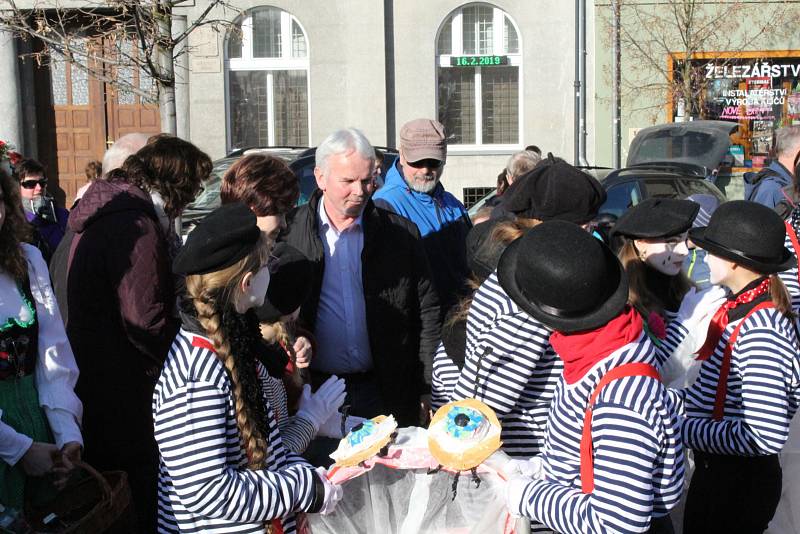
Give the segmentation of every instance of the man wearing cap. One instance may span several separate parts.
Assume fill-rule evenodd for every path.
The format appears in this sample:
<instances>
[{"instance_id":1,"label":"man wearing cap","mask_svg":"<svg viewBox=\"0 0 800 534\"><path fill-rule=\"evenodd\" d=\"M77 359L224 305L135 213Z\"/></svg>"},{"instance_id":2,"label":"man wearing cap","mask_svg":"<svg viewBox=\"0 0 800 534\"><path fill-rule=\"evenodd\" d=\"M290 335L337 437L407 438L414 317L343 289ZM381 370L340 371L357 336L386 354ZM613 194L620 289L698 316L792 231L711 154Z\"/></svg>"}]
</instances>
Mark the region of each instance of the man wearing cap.
<instances>
[{"instance_id":1,"label":"man wearing cap","mask_svg":"<svg viewBox=\"0 0 800 534\"><path fill-rule=\"evenodd\" d=\"M444 310L456 302L469 272L466 257L466 236L472 224L464 207L453 195L445 191L440 181L446 160L446 140L443 125L436 121L427 119L415 119L405 124L400 130L400 154L387 173L385 184L373 197L375 204L400 215L414 222L419 230L432 271L433 280Z\"/></svg>"}]
</instances>

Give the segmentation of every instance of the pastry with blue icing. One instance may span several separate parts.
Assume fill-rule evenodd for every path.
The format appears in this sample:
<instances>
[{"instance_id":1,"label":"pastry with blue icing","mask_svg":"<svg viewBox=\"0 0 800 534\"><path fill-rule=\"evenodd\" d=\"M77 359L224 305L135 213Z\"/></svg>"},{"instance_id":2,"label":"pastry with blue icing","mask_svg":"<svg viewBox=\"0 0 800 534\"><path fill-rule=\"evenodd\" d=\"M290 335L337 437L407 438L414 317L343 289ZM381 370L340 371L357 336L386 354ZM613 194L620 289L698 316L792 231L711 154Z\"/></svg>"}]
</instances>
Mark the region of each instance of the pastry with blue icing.
<instances>
[{"instance_id":1,"label":"pastry with blue icing","mask_svg":"<svg viewBox=\"0 0 800 534\"><path fill-rule=\"evenodd\" d=\"M445 404L435 413L428 430L428 447L432 455L442 466L456 471L469 470L477 466L500 447L500 424L493 410L485 404L475 399L467 399Z\"/></svg>"},{"instance_id":2,"label":"pastry with blue icing","mask_svg":"<svg viewBox=\"0 0 800 534\"><path fill-rule=\"evenodd\" d=\"M345 437L341 439L338 448L329 456L335 461L335 465L342 467L348 467L355 466L378 453L382 449L389 444L397 428L397 423L393 416L380 416L366 420L352 428Z\"/></svg>"}]
</instances>

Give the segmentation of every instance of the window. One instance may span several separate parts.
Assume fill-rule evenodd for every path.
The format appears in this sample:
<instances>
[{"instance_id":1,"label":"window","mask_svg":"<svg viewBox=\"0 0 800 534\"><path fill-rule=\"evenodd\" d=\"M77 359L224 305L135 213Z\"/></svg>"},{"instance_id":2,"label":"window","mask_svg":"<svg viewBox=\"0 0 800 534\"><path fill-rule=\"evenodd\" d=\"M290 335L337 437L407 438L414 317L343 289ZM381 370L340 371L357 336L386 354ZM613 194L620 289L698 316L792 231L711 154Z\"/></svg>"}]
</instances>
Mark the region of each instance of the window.
<instances>
[{"instance_id":1,"label":"window","mask_svg":"<svg viewBox=\"0 0 800 534\"><path fill-rule=\"evenodd\" d=\"M774 132L781 127L800 124L800 51L706 52L690 59L687 66L685 56L673 53L672 70L675 88L682 83L683 76L690 74L692 83L692 100L688 102L676 91L673 96L669 115L674 122L683 122L695 119L723 120L738 123L740 128L734 138L737 142L730 148L735 167L761 167L769 164L774 142Z\"/></svg>"},{"instance_id":2,"label":"window","mask_svg":"<svg viewBox=\"0 0 800 534\"><path fill-rule=\"evenodd\" d=\"M505 12L491 5L482 3L467 5L451 13L440 28L437 40L437 98L438 120L444 124L450 145L456 145L480 147L484 146L518 148L521 136L521 103L520 84L522 67L519 34L516 26Z\"/></svg>"},{"instance_id":3,"label":"window","mask_svg":"<svg viewBox=\"0 0 800 534\"><path fill-rule=\"evenodd\" d=\"M493 187L471 187L469 188L463 188L462 193L463 195L464 205L467 210L471 208L489 194L497 189Z\"/></svg>"},{"instance_id":4,"label":"window","mask_svg":"<svg viewBox=\"0 0 800 534\"><path fill-rule=\"evenodd\" d=\"M260 7L246 13L228 36L226 46L227 97L230 148L281 146L307 146L309 142L309 75L308 43L302 25L290 14L275 7Z\"/></svg>"}]
</instances>

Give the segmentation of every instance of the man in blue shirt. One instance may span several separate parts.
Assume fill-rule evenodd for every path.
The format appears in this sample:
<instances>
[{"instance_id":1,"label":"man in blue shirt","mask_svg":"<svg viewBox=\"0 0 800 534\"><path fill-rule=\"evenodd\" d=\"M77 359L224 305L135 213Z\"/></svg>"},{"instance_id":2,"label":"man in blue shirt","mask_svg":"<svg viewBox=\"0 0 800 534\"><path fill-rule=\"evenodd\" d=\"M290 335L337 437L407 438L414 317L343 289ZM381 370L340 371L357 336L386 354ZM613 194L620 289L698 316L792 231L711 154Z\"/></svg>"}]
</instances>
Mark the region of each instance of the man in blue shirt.
<instances>
[{"instance_id":1,"label":"man in blue shirt","mask_svg":"<svg viewBox=\"0 0 800 534\"><path fill-rule=\"evenodd\" d=\"M767 168L758 173L745 173L745 199L754 201L775 209L781 203L796 204L792 197L793 172L797 157L800 152L800 126L795 125L781 128L775 132L775 152L776 156ZM779 209L777 211L782 215L786 215Z\"/></svg>"},{"instance_id":2,"label":"man in blue shirt","mask_svg":"<svg viewBox=\"0 0 800 534\"><path fill-rule=\"evenodd\" d=\"M440 181L446 161L446 139L443 125L436 121L427 119L416 119L405 124L400 131L400 154L388 171L384 186L374 194L373 200L377 206L387 209L412 221L419 230L430 265L435 287L439 295L443 313L460 299L469 271L466 258L466 236L472 224L464 207L453 195L445 191Z\"/></svg>"}]
</instances>

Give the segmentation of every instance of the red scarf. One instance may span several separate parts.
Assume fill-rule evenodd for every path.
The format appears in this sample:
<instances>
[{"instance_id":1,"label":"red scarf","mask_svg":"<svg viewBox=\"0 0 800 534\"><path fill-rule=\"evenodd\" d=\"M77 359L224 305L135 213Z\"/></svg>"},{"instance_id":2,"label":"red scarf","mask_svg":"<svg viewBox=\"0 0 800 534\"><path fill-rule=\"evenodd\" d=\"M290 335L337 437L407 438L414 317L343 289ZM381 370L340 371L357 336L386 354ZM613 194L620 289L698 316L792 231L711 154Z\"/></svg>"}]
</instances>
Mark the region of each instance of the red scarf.
<instances>
[{"instance_id":1,"label":"red scarf","mask_svg":"<svg viewBox=\"0 0 800 534\"><path fill-rule=\"evenodd\" d=\"M572 384L578 381L594 366L615 351L639 338L643 329L643 322L640 314L631 307L627 306L622 313L605 325L594 330L572 334L553 332L550 337L550 343L564 363L564 377L568 384Z\"/></svg>"},{"instance_id":2,"label":"red scarf","mask_svg":"<svg viewBox=\"0 0 800 534\"><path fill-rule=\"evenodd\" d=\"M758 297L769 291L770 287L770 280L767 278L756 287L752 289L741 293L734 299L726 301L715 313L709 325L708 331L705 342L699 351L697 360L707 360L713 353L716 348L723 333L728 324L729 320L728 312L742 304L746 304L751 302Z\"/></svg>"}]
</instances>

